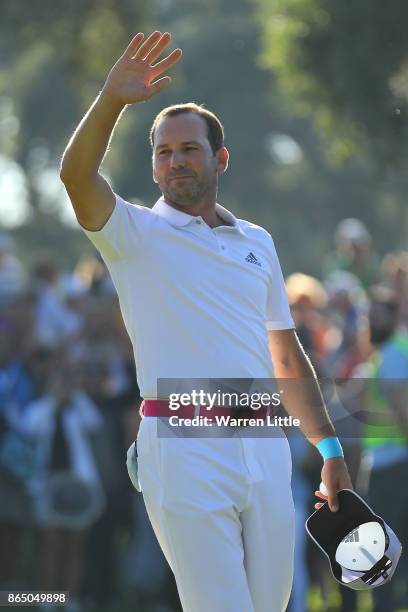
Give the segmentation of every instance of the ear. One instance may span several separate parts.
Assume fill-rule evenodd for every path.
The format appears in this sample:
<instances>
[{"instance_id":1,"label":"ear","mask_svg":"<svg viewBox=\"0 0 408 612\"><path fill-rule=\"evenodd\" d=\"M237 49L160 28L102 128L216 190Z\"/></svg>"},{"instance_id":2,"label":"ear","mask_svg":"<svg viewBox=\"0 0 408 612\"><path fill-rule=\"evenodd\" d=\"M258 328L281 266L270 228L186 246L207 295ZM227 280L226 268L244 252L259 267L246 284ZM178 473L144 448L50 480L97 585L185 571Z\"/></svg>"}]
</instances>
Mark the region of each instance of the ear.
<instances>
[{"instance_id":1,"label":"ear","mask_svg":"<svg viewBox=\"0 0 408 612\"><path fill-rule=\"evenodd\" d=\"M225 173L228 167L229 157L229 153L226 147L222 147L216 152L217 164L217 171L220 175L221 174Z\"/></svg>"}]
</instances>

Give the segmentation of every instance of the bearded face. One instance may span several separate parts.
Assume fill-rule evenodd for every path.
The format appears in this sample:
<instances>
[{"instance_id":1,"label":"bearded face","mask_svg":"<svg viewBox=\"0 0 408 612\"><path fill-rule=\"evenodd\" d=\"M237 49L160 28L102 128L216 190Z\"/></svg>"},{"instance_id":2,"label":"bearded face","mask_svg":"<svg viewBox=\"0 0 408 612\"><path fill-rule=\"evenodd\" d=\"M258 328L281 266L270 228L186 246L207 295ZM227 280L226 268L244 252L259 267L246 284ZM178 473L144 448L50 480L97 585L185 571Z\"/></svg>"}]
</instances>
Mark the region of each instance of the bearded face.
<instances>
[{"instance_id":1,"label":"bearded face","mask_svg":"<svg viewBox=\"0 0 408 612\"><path fill-rule=\"evenodd\" d=\"M182 113L184 114L164 118L158 125L155 132L155 140L153 154L153 172L154 178L164 196L182 208L187 208L193 206L203 200L203 198L216 196L220 161L218 155L213 152L207 136L207 126L204 119L194 113Z\"/></svg>"}]
</instances>

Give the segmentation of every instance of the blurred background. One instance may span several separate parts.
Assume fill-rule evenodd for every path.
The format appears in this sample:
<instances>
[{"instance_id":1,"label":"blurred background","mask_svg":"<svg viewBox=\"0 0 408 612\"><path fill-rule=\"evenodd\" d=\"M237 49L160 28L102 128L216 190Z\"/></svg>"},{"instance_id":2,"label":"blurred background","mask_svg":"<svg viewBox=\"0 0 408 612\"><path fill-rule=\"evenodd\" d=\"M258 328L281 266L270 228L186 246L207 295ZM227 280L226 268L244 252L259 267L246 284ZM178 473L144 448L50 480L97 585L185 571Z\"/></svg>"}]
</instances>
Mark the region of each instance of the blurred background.
<instances>
[{"instance_id":1,"label":"blurred background","mask_svg":"<svg viewBox=\"0 0 408 612\"><path fill-rule=\"evenodd\" d=\"M345 392L344 402L361 414L374 404L397 428L374 445L366 424L343 439L355 487L407 544L408 470L406 380L408 376L408 36L408 4L402 0L215 0L72 0L66 3L49 0L0 2L0 589L70 590L69 611L177 612L180 608L174 582L151 532L140 495L132 490L125 467L126 450L136 436L140 401L132 355L111 281L98 254L79 228L59 177L59 161L69 137L101 88L108 71L136 31L169 30L185 54L172 73L173 85L147 103L127 110L117 129L103 169L116 191L129 201L151 206L159 195L152 180L148 130L157 111L172 103L193 101L204 104L223 120L231 166L221 182L219 200L237 216L258 223L271 232L277 246L299 335L320 376L339 380L375 378L377 387ZM304 520L313 509L313 492L319 483L321 462L312 446L293 438L293 489L299 523L291 612L343 611L386 612L408 609L408 568L402 561L391 586L358 596L337 588L322 557L304 537Z\"/></svg>"}]
</instances>

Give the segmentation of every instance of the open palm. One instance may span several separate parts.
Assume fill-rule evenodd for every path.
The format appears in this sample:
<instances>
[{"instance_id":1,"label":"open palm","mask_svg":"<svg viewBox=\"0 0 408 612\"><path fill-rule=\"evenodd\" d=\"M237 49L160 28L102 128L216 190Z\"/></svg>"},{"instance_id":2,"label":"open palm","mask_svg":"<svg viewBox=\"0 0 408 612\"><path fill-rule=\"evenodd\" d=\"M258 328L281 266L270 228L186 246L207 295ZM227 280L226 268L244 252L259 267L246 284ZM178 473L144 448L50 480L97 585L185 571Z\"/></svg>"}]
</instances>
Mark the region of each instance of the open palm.
<instances>
[{"instance_id":1,"label":"open palm","mask_svg":"<svg viewBox=\"0 0 408 612\"><path fill-rule=\"evenodd\" d=\"M143 43L144 37L143 33L139 33L134 37L125 51L113 67L110 72L103 88L104 93L123 105L141 102L147 100L159 92L171 82L171 77L167 76L157 78L179 60L182 54L181 49L176 49L161 60L155 63L171 40L171 34L167 32L163 34L155 30Z\"/></svg>"}]
</instances>

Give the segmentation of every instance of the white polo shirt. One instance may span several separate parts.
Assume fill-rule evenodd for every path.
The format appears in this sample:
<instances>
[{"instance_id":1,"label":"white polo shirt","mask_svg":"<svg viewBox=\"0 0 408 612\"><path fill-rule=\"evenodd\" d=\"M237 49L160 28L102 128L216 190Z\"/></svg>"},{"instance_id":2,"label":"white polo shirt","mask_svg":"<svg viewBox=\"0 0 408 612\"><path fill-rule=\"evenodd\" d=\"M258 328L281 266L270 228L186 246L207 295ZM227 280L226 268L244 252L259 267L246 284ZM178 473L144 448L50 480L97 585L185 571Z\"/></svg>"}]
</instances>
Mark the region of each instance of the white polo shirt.
<instances>
[{"instance_id":1,"label":"white polo shirt","mask_svg":"<svg viewBox=\"0 0 408 612\"><path fill-rule=\"evenodd\" d=\"M139 387L143 398L157 398L157 378L273 378L273 370L267 336L267 329L286 329L294 327L288 304L282 273L272 238L265 229L236 217L217 203L217 214L231 225L210 228L202 219L176 210L160 198L152 209L131 204L116 195L116 205L110 218L100 231L84 231L101 254L108 268L117 291L125 324L133 345Z\"/></svg>"}]
</instances>

